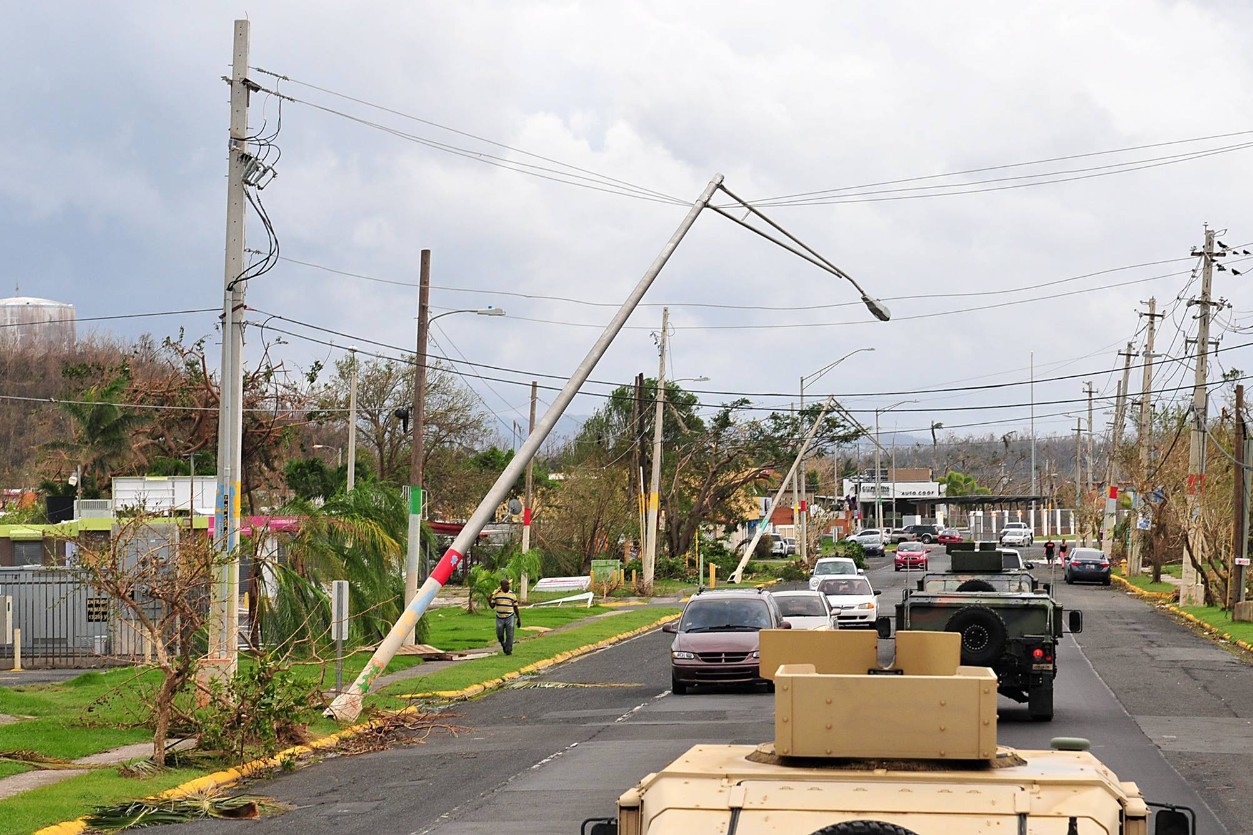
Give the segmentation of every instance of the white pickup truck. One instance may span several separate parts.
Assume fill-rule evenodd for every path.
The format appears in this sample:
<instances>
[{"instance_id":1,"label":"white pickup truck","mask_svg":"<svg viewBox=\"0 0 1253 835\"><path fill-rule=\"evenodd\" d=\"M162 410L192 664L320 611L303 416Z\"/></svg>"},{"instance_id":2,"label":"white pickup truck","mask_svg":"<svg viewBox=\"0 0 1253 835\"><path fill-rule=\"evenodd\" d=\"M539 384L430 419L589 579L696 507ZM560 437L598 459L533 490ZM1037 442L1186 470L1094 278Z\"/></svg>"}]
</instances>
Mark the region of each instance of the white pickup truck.
<instances>
[{"instance_id":1,"label":"white pickup truck","mask_svg":"<svg viewBox=\"0 0 1253 835\"><path fill-rule=\"evenodd\" d=\"M1007 522L1000 532L998 537L1001 545L1014 545L1022 547L1030 547L1033 542L1033 530L1025 522Z\"/></svg>"}]
</instances>

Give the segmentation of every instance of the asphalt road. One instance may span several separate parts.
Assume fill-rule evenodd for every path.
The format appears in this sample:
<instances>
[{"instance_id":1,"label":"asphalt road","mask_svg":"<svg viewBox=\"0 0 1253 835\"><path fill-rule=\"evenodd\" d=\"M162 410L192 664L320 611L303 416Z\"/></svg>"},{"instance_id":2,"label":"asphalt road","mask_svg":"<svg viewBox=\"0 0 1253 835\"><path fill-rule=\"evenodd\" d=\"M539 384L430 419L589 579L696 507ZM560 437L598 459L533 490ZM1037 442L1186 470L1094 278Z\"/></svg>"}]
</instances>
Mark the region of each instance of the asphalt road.
<instances>
[{"instance_id":1,"label":"asphalt road","mask_svg":"<svg viewBox=\"0 0 1253 835\"><path fill-rule=\"evenodd\" d=\"M435 730L420 744L330 761L252 784L246 789L296 805L293 812L256 822L199 822L179 827L186 833L437 833L441 835L575 833L582 818L612 813L617 795L697 742L758 743L772 735L772 697L754 690L701 691L679 698L668 693L668 636L655 632L561 666L526 683L453 708L442 717L449 727ZM1002 699L999 741L1018 747L1045 747L1053 735L1082 736L1092 739L1094 752L1124 779L1136 780L1148 798L1192 805L1199 815L1198 832L1253 835L1253 781L1243 766L1253 750L1253 667L1144 603L1113 588L1062 586L1056 592L1065 605L1085 611L1085 631L1064 641L1056 697L1056 719L1051 723L1030 723L1021 707ZM907 579L879 562L867 572L890 609Z\"/></svg>"}]
</instances>

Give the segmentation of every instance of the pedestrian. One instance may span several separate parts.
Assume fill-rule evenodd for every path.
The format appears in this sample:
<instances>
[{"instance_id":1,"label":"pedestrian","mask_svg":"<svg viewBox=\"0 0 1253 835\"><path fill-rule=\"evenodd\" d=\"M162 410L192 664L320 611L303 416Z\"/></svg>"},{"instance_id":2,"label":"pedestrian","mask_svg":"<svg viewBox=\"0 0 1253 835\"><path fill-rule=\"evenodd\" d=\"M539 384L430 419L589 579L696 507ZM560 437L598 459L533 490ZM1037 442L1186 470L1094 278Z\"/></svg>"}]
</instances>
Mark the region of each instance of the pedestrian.
<instances>
[{"instance_id":1,"label":"pedestrian","mask_svg":"<svg viewBox=\"0 0 1253 835\"><path fill-rule=\"evenodd\" d=\"M501 580L499 590L493 593L489 600L489 605L495 610L496 618L496 636L505 654L511 656L514 642L515 627L521 627L521 622L517 596L510 591L510 582L507 578Z\"/></svg>"},{"instance_id":2,"label":"pedestrian","mask_svg":"<svg viewBox=\"0 0 1253 835\"><path fill-rule=\"evenodd\" d=\"M1046 562L1050 564L1054 561L1055 544L1051 538L1046 541L1044 545L1044 551Z\"/></svg>"},{"instance_id":3,"label":"pedestrian","mask_svg":"<svg viewBox=\"0 0 1253 835\"><path fill-rule=\"evenodd\" d=\"M1059 547L1060 559L1063 567L1065 567L1067 560L1069 545L1066 540L1062 540Z\"/></svg>"}]
</instances>

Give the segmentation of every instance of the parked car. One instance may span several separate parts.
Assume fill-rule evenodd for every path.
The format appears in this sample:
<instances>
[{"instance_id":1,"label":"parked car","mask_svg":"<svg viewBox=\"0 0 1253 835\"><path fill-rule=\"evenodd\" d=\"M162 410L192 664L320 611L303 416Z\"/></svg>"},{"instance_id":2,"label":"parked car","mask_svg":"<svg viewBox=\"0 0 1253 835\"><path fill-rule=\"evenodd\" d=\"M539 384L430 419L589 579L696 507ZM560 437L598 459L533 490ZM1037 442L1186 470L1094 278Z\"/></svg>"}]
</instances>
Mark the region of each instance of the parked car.
<instances>
[{"instance_id":1,"label":"parked car","mask_svg":"<svg viewBox=\"0 0 1253 835\"><path fill-rule=\"evenodd\" d=\"M771 556L781 558L787 556L787 550L786 541L782 536L772 535L771 550Z\"/></svg>"},{"instance_id":2,"label":"parked car","mask_svg":"<svg viewBox=\"0 0 1253 835\"><path fill-rule=\"evenodd\" d=\"M800 590L770 592L775 599L784 618L795 629L832 629L837 627L835 616L827 597L818 591Z\"/></svg>"},{"instance_id":3,"label":"parked car","mask_svg":"<svg viewBox=\"0 0 1253 835\"><path fill-rule=\"evenodd\" d=\"M1030 547L1033 542L1033 529L1025 522L1007 522L1000 532L998 538L1001 545L1016 545L1022 547Z\"/></svg>"},{"instance_id":4,"label":"parked car","mask_svg":"<svg viewBox=\"0 0 1253 835\"><path fill-rule=\"evenodd\" d=\"M863 570L858 567L853 559L845 557L824 557L816 561L809 580L809 586L810 590L816 590L820 582L828 576L849 575L863 574Z\"/></svg>"},{"instance_id":5,"label":"parked car","mask_svg":"<svg viewBox=\"0 0 1253 835\"><path fill-rule=\"evenodd\" d=\"M1111 585L1111 564L1109 559L1102 551L1092 548L1076 548L1071 551L1065 567L1064 579L1069 585L1077 581L1088 581L1099 582L1106 586Z\"/></svg>"},{"instance_id":6,"label":"parked car","mask_svg":"<svg viewBox=\"0 0 1253 835\"><path fill-rule=\"evenodd\" d=\"M925 524L916 524L907 526L893 533L890 539L891 542L896 543L912 541L918 541L928 544L938 541L938 537L941 529L935 525Z\"/></svg>"},{"instance_id":7,"label":"parked car","mask_svg":"<svg viewBox=\"0 0 1253 835\"><path fill-rule=\"evenodd\" d=\"M784 540L786 551L786 555L791 556L797 554L798 550L797 539L785 536Z\"/></svg>"},{"instance_id":8,"label":"parked car","mask_svg":"<svg viewBox=\"0 0 1253 835\"><path fill-rule=\"evenodd\" d=\"M846 538L846 540L856 542L862 546L864 553L868 556L882 556L884 552L884 541L882 533L879 529L864 529Z\"/></svg>"},{"instance_id":9,"label":"parked car","mask_svg":"<svg viewBox=\"0 0 1253 835\"><path fill-rule=\"evenodd\" d=\"M773 596L763 589L699 590L687 603L679 620L664 624L663 631L676 635L671 646L672 693L683 696L691 686L700 684L761 683L766 681L759 676L759 634L760 629L792 628L784 619Z\"/></svg>"},{"instance_id":10,"label":"parked car","mask_svg":"<svg viewBox=\"0 0 1253 835\"><path fill-rule=\"evenodd\" d=\"M970 531L956 528L945 528L940 531L937 537L936 541L941 544L958 544L970 540Z\"/></svg>"},{"instance_id":11,"label":"parked car","mask_svg":"<svg viewBox=\"0 0 1253 835\"><path fill-rule=\"evenodd\" d=\"M899 572L904 569L919 569L926 570L928 566L928 548L921 542L903 542L897 548L894 555L894 569Z\"/></svg>"},{"instance_id":12,"label":"parked car","mask_svg":"<svg viewBox=\"0 0 1253 835\"><path fill-rule=\"evenodd\" d=\"M836 611L839 628L845 628L856 626L874 628L878 611L876 598L882 592L872 588L867 578L863 576L842 576L823 579L819 584L818 591L828 596L832 609Z\"/></svg>"}]
</instances>

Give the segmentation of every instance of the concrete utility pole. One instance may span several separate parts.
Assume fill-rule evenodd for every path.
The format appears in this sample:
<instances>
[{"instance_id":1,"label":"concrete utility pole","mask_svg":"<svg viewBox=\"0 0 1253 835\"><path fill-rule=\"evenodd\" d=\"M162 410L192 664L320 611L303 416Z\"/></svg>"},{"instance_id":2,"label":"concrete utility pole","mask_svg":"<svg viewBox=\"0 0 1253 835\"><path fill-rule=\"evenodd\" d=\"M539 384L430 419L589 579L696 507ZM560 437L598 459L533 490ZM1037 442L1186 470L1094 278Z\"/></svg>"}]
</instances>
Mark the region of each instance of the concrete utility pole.
<instances>
[{"instance_id":1,"label":"concrete utility pole","mask_svg":"<svg viewBox=\"0 0 1253 835\"><path fill-rule=\"evenodd\" d=\"M1202 281L1200 298L1189 303L1199 306L1198 322L1196 370L1192 405L1193 423L1190 440L1186 517L1188 521L1187 546L1183 560L1180 595L1180 606L1204 605L1204 589L1195 566L1204 558L1204 542L1201 530L1200 518L1202 510L1201 501L1206 470L1207 432L1207 380L1211 307L1212 269L1215 257L1223 254L1214 252L1215 231L1206 228L1205 233L1204 248L1200 255L1202 259Z\"/></svg>"},{"instance_id":2,"label":"concrete utility pole","mask_svg":"<svg viewBox=\"0 0 1253 835\"><path fill-rule=\"evenodd\" d=\"M1148 306L1148 319L1145 348L1143 354L1142 388L1140 393L1137 441L1140 449L1141 488L1137 498L1139 510L1131 538L1128 562L1129 573L1134 576L1142 573L1142 550L1148 531L1139 529L1139 520L1149 518L1144 509L1147 495L1153 488L1147 481L1151 459L1150 445L1151 413L1151 397L1156 320L1165 314L1157 314L1155 296L1146 302Z\"/></svg>"},{"instance_id":3,"label":"concrete utility pole","mask_svg":"<svg viewBox=\"0 0 1253 835\"><path fill-rule=\"evenodd\" d=\"M239 560L237 550L240 522L240 486L242 475L242 386L243 315L245 308L245 229L246 211L245 172L250 159L247 140L249 94L247 76L249 63L250 21L237 19L234 24L230 117L227 210L223 304L220 403L218 435L218 481L215 514L215 548L223 557L211 594L210 633L206 671L208 678L228 678L235 673L238 649L239 585Z\"/></svg>"},{"instance_id":4,"label":"concrete utility pole","mask_svg":"<svg viewBox=\"0 0 1253 835\"><path fill-rule=\"evenodd\" d=\"M525 492L523 514L523 525L521 550L524 554L529 552L531 527L533 488L533 459L527 462L525 482ZM531 385L528 430L528 437L534 432L536 416L537 392L537 381L532 381ZM529 577L524 572L520 579L520 598L522 602L526 602L528 597L528 587Z\"/></svg>"},{"instance_id":5,"label":"concrete utility pole","mask_svg":"<svg viewBox=\"0 0 1253 835\"><path fill-rule=\"evenodd\" d=\"M664 307L663 312L662 328L659 343L659 368L655 400L650 487L648 498L645 539L645 551L642 563L642 583L644 594L651 591L654 578L657 548L660 478L662 447L662 433L665 392L666 353L668 329L668 307Z\"/></svg>"},{"instance_id":6,"label":"concrete utility pole","mask_svg":"<svg viewBox=\"0 0 1253 835\"><path fill-rule=\"evenodd\" d=\"M1117 507L1120 479L1116 464L1116 458L1122 442L1122 433L1130 375L1131 361L1134 355L1132 343L1128 341L1125 352L1120 352L1120 356L1124 357L1124 368L1117 394L1114 421L1111 436L1111 444L1107 455L1105 481L1106 491L1106 501L1101 532L1101 540L1103 544L1108 543L1112 554L1112 541L1113 531L1117 523Z\"/></svg>"}]
</instances>

